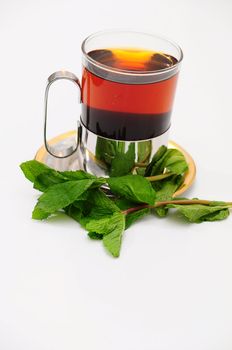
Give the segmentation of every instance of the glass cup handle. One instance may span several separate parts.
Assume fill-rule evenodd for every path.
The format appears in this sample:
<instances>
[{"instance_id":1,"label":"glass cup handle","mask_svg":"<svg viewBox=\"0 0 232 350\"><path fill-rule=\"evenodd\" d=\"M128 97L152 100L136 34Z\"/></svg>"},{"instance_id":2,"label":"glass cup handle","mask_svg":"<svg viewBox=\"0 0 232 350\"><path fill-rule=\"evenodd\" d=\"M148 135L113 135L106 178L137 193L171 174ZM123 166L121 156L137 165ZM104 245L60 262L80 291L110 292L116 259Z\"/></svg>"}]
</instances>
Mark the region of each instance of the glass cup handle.
<instances>
[{"instance_id":1,"label":"glass cup handle","mask_svg":"<svg viewBox=\"0 0 232 350\"><path fill-rule=\"evenodd\" d=\"M76 84L76 85L79 89L80 95L81 97L81 86L79 80L76 76L76 75L68 71L62 71L64 70L55 72L48 77L48 80L45 92L44 111L44 145L48 153L53 156L60 159L69 157L70 156L76 152L80 144L81 140L81 131L82 131L80 122L78 120L77 123L77 137L75 146L71 147L70 151L70 147L64 150L61 151L59 155L52 152L52 146L50 146L47 140L47 112L48 100L49 90L51 86L55 81L63 79L69 80Z\"/></svg>"}]
</instances>

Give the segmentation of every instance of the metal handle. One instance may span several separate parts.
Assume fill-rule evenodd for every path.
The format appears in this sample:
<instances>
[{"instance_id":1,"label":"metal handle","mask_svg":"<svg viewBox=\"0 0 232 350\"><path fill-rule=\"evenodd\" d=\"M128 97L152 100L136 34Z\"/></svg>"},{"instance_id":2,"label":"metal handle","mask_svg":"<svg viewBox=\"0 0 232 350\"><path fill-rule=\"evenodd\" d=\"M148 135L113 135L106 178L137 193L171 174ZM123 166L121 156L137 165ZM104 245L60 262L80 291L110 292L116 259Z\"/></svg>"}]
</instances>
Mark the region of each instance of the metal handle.
<instances>
[{"instance_id":1,"label":"metal handle","mask_svg":"<svg viewBox=\"0 0 232 350\"><path fill-rule=\"evenodd\" d=\"M63 79L69 80L76 84L79 88L80 94L81 97L81 88L79 80L76 76L76 75L68 71L57 71L49 76L45 92L45 100L44 105L45 103L44 118L44 144L46 149L49 154L55 157L60 159L69 157L77 151L79 144L80 146L81 136L81 125L79 121L77 121L77 136L76 145L73 147L71 147L71 151L69 151L70 147L69 148L65 150L65 154L59 155L54 154L51 149L52 149L47 140L47 112L48 98L49 90L51 86L54 82L58 80Z\"/></svg>"}]
</instances>

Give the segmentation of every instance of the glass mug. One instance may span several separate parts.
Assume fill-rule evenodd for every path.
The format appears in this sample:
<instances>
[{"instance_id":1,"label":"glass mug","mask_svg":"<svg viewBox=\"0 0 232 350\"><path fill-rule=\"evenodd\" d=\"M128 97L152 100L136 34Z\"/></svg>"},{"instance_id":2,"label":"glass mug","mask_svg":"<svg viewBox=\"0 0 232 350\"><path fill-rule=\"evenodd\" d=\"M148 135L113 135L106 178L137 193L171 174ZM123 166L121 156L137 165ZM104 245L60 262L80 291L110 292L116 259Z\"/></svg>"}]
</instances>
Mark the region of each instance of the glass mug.
<instances>
[{"instance_id":1,"label":"glass mug","mask_svg":"<svg viewBox=\"0 0 232 350\"><path fill-rule=\"evenodd\" d=\"M45 111L44 140L47 151L56 158L66 158L74 155L80 158L83 169L98 176L114 175L114 158L124 159L124 163L128 160L128 168L133 157L132 165L137 164L143 169L161 145L167 145L173 104L178 74L183 56L181 48L176 44L166 39L150 34L128 31L104 31L91 35L85 39L82 45L83 63L82 84L73 73L66 71L55 72L49 77L45 95ZM48 92L51 84L60 79L67 79L73 81L80 90L81 102L81 115L78 123L77 138L75 143L57 152L47 141L46 137Z\"/></svg>"}]
</instances>

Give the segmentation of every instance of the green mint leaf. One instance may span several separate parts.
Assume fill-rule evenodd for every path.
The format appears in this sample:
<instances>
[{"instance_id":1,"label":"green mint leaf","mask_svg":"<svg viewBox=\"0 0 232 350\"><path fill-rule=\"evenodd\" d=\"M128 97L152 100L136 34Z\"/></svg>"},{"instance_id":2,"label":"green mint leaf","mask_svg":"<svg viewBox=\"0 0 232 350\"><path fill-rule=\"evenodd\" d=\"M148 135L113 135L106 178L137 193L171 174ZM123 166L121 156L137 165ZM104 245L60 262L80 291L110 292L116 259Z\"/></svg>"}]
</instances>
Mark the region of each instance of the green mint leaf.
<instances>
[{"instance_id":1,"label":"green mint leaf","mask_svg":"<svg viewBox=\"0 0 232 350\"><path fill-rule=\"evenodd\" d=\"M64 208L65 213L76 221L80 223L83 218L88 215L92 208L87 200L93 190L88 190L85 192L80 196L79 196L77 200L76 200L71 204ZM87 197L85 198L83 200L83 197Z\"/></svg>"},{"instance_id":2,"label":"green mint leaf","mask_svg":"<svg viewBox=\"0 0 232 350\"><path fill-rule=\"evenodd\" d=\"M85 226L86 230L90 232L94 232L105 235L106 234L107 234L113 230L115 226L114 218L116 217L117 218L118 217L117 214L121 215L121 213L117 213L109 214L108 212L106 216L104 212L103 211L101 215L99 210L95 217L93 216L89 217L89 221L87 222Z\"/></svg>"},{"instance_id":3,"label":"green mint leaf","mask_svg":"<svg viewBox=\"0 0 232 350\"><path fill-rule=\"evenodd\" d=\"M112 177L124 175L129 173L134 166L135 158L135 143L131 143L128 148L127 152L125 152L125 143L120 141L114 141L98 137L96 147L95 153L97 159L104 162L108 166L109 172Z\"/></svg>"},{"instance_id":4,"label":"green mint leaf","mask_svg":"<svg viewBox=\"0 0 232 350\"><path fill-rule=\"evenodd\" d=\"M168 213L168 208L166 207L159 207L155 209L154 210L154 211L157 215L158 216L162 218L162 217L166 217Z\"/></svg>"},{"instance_id":5,"label":"green mint leaf","mask_svg":"<svg viewBox=\"0 0 232 350\"><path fill-rule=\"evenodd\" d=\"M222 220L228 217L230 213L228 207L219 205L221 206L215 205L217 206L210 205L210 206L199 204L192 204L182 205L172 204L168 204L167 207L170 208L176 208L182 214L191 222L196 223L200 223L206 221L213 221Z\"/></svg>"},{"instance_id":6,"label":"green mint leaf","mask_svg":"<svg viewBox=\"0 0 232 350\"><path fill-rule=\"evenodd\" d=\"M150 209L149 208L145 208L128 214L127 213L126 218L125 229L127 229L135 222L142 218L150 213Z\"/></svg>"},{"instance_id":7,"label":"green mint leaf","mask_svg":"<svg viewBox=\"0 0 232 350\"><path fill-rule=\"evenodd\" d=\"M226 206L229 205L225 203L227 202L219 201L211 201L209 205L212 206ZM193 199L195 199L194 197Z\"/></svg>"},{"instance_id":8,"label":"green mint leaf","mask_svg":"<svg viewBox=\"0 0 232 350\"><path fill-rule=\"evenodd\" d=\"M115 257L119 257L120 253L122 238L123 233L125 228L125 219L124 215L118 213L116 214L115 215L115 224L116 224L113 230L107 234L103 236L103 243L106 249Z\"/></svg>"},{"instance_id":9,"label":"green mint leaf","mask_svg":"<svg viewBox=\"0 0 232 350\"><path fill-rule=\"evenodd\" d=\"M51 186L67 181L65 177L64 177L59 173L54 170L50 169L49 170L38 175L34 180L34 188L42 192L44 192Z\"/></svg>"},{"instance_id":10,"label":"green mint leaf","mask_svg":"<svg viewBox=\"0 0 232 350\"><path fill-rule=\"evenodd\" d=\"M216 211L205 216L204 215L203 221L217 221L226 219L230 214L230 212L228 208L224 208L226 209L222 209L218 211Z\"/></svg>"},{"instance_id":11,"label":"green mint leaf","mask_svg":"<svg viewBox=\"0 0 232 350\"><path fill-rule=\"evenodd\" d=\"M135 202L132 201L122 197L120 198L116 198L114 201L114 202L117 206L122 211L126 210L135 206Z\"/></svg>"},{"instance_id":12,"label":"green mint leaf","mask_svg":"<svg viewBox=\"0 0 232 350\"><path fill-rule=\"evenodd\" d=\"M151 212L149 208L145 208L134 212L126 214L126 218L125 229L129 228L133 223ZM124 198L120 198L116 200L115 203L121 210L122 211L124 211L135 206L135 203Z\"/></svg>"},{"instance_id":13,"label":"green mint leaf","mask_svg":"<svg viewBox=\"0 0 232 350\"><path fill-rule=\"evenodd\" d=\"M117 150L116 154L112 160L111 165L110 172L110 176L113 177L122 176L127 174L130 173L135 163L135 143L130 143L130 144L126 153Z\"/></svg>"},{"instance_id":14,"label":"green mint leaf","mask_svg":"<svg viewBox=\"0 0 232 350\"><path fill-rule=\"evenodd\" d=\"M25 176L29 181L34 182L35 178L39 175L44 172L47 172L50 168L43 164L35 160L29 160L31 161L27 161L20 164L20 167L23 172Z\"/></svg>"},{"instance_id":15,"label":"green mint leaf","mask_svg":"<svg viewBox=\"0 0 232 350\"><path fill-rule=\"evenodd\" d=\"M157 181L152 182L152 185L158 196L155 196L158 198L157 201L166 200L167 200L171 199L176 191L181 185L183 182L183 175L174 175L167 178Z\"/></svg>"},{"instance_id":16,"label":"green mint leaf","mask_svg":"<svg viewBox=\"0 0 232 350\"><path fill-rule=\"evenodd\" d=\"M156 175L161 174L166 170L166 171L171 172L175 174L180 175L186 172L188 168L188 165L183 154L178 150L176 149L168 149L164 146L161 146L157 152L154 156L151 162L147 167L145 172L145 176L152 176Z\"/></svg>"},{"instance_id":17,"label":"green mint leaf","mask_svg":"<svg viewBox=\"0 0 232 350\"><path fill-rule=\"evenodd\" d=\"M111 165L112 160L116 154L117 148L117 142L102 138L103 137L98 137L97 140L95 152L96 158L104 162L109 165Z\"/></svg>"},{"instance_id":18,"label":"green mint leaf","mask_svg":"<svg viewBox=\"0 0 232 350\"><path fill-rule=\"evenodd\" d=\"M153 188L155 188L156 192L156 202L163 201L171 200L174 194L178 188L179 188L183 181L183 176L181 175L173 175L172 177L158 181L157 181L152 184ZM159 207L155 209L154 210L154 211L157 215L161 217L165 217L166 216L168 212L168 208L166 207Z\"/></svg>"},{"instance_id":19,"label":"green mint leaf","mask_svg":"<svg viewBox=\"0 0 232 350\"><path fill-rule=\"evenodd\" d=\"M125 153L125 142L123 141L117 141L117 144L116 151L121 153Z\"/></svg>"},{"instance_id":20,"label":"green mint leaf","mask_svg":"<svg viewBox=\"0 0 232 350\"><path fill-rule=\"evenodd\" d=\"M152 175L153 168L163 157L166 153L167 151L167 147L163 145L157 151L153 157L149 165L146 167L145 174L146 177ZM159 172L162 173L162 171Z\"/></svg>"},{"instance_id":21,"label":"green mint leaf","mask_svg":"<svg viewBox=\"0 0 232 350\"><path fill-rule=\"evenodd\" d=\"M29 181L34 182L37 176L38 176L43 173L48 173L51 169L45 165L35 160L31 160L21 164L20 167L23 172L25 176Z\"/></svg>"},{"instance_id":22,"label":"green mint leaf","mask_svg":"<svg viewBox=\"0 0 232 350\"><path fill-rule=\"evenodd\" d=\"M111 178L107 179L107 181L111 190L114 194L118 195L134 202L143 203L147 203L153 205L155 200L155 192L151 184L148 180L143 177L139 175L126 175L126 176Z\"/></svg>"},{"instance_id":23,"label":"green mint leaf","mask_svg":"<svg viewBox=\"0 0 232 350\"><path fill-rule=\"evenodd\" d=\"M23 163L20 166L24 174L27 179L34 183L34 188L43 192L44 192L51 186L71 180L96 179L96 177L81 170L75 171L65 171L63 172L55 170L35 160L31 160ZM98 181L103 183L106 181L99 177ZM97 185L97 182L94 183Z\"/></svg>"},{"instance_id":24,"label":"green mint leaf","mask_svg":"<svg viewBox=\"0 0 232 350\"><path fill-rule=\"evenodd\" d=\"M92 183L91 189L98 188L103 185L106 184L107 180L105 178L99 177L100 178L95 178L97 179L93 180L93 185Z\"/></svg>"},{"instance_id":25,"label":"green mint leaf","mask_svg":"<svg viewBox=\"0 0 232 350\"><path fill-rule=\"evenodd\" d=\"M183 154L180 151L176 149L168 149L167 153L164 160L163 165L168 171L178 175L180 175L186 172L188 168L188 165Z\"/></svg>"},{"instance_id":26,"label":"green mint leaf","mask_svg":"<svg viewBox=\"0 0 232 350\"><path fill-rule=\"evenodd\" d=\"M97 177L82 170L78 170L74 171L67 171L59 172L62 176L68 180L75 180L92 179L96 179Z\"/></svg>"},{"instance_id":27,"label":"green mint leaf","mask_svg":"<svg viewBox=\"0 0 232 350\"><path fill-rule=\"evenodd\" d=\"M20 166L26 178L30 181L34 183L34 188L42 192L46 192L47 188L55 184L61 183L65 181L66 179L62 174L35 160L31 160L23 163Z\"/></svg>"},{"instance_id":28,"label":"green mint leaf","mask_svg":"<svg viewBox=\"0 0 232 350\"><path fill-rule=\"evenodd\" d=\"M94 220L98 222L99 222L100 225L103 225L104 220L108 221L108 219L115 213L113 212L107 208L99 207L92 207L88 214L82 217L79 222L86 230L88 230L87 225ZM100 233L104 233L105 228L104 227L102 228L103 232L97 232ZM98 221L101 220L103 221Z\"/></svg>"},{"instance_id":29,"label":"green mint leaf","mask_svg":"<svg viewBox=\"0 0 232 350\"><path fill-rule=\"evenodd\" d=\"M97 190L92 191L90 196L89 197L89 201L94 209L94 207L102 208L106 209L112 213L115 212L120 212L120 210L116 203L112 200L100 189L95 189Z\"/></svg>"},{"instance_id":30,"label":"green mint leaf","mask_svg":"<svg viewBox=\"0 0 232 350\"><path fill-rule=\"evenodd\" d=\"M101 189L90 189L82 194L78 199L78 200L74 202L65 209L66 214L71 217L78 222L85 228L88 222L94 219L100 219L105 217L105 216L109 217L115 212L120 212L119 207L109 198L106 195ZM80 200L81 197L82 199L84 194L86 196L85 200Z\"/></svg>"},{"instance_id":31,"label":"green mint leaf","mask_svg":"<svg viewBox=\"0 0 232 350\"><path fill-rule=\"evenodd\" d=\"M90 239L97 240L102 240L103 238L103 234L99 234L95 232L89 232L88 235Z\"/></svg>"},{"instance_id":32,"label":"green mint leaf","mask_svg":"<svg viewBox=\"0 0 232 350\"><path fill-rule=\"evenodd\" d=\"M70 204L70 205L64 208L64 210L66 214L67 215L79 223L80 223L80 222L83 217L83 212L82 208L79 208L72 204Z\"/></svg>"},{"instance_id":33,"label":"green mint leaf","mask_svg":"<svg viewBox=\"0 0 232 350\"><path fill-rule=\"evenodd\" d=\"M46 192L39 197L37 205L36 205L32 215L33 219L37 219L41 220L41 215L37 215L41 211L51 214L55 212L60 209L62 209L66 207L72 203L93 185L94 181L93 179L86 179L84 180L74 181L70 181L55 185L51 186Z\"/></svg>"},{"instance_id":34,"label":"green mint leaf","mask_svg":"<svg viewBox=\"0 0 232 350\"><path fill-rule=\"evenodd\" d=\"M86 225L86 230L102 235L103 235L103 243L105 247L114 257L118 257L120 253L122 235L124 231L125 227L125 217L121 212L117 212L109 216L105 216L101 218L95 219L90 220Z\"/></svg>"},{"instance_id":35,"label":"green mint leaf","mask_svg":"<svg viewBox=\"0 0 232 350\"><path fill-rule=\"evenodd\" d=\"M82 170L78 170L76 171L69 171L59 172L66 180L67 181L72 181L76 180L77 181L86 179L90 179L94 180L93 185L92 184L91 188L97 188L102 185L106 183L106 179L102 177L97 177Z\"/></svg>"},{"instance_id":36,"label":"green mint leaf","mask_svg":"<svg viewBox=\"0 0 232 350\"><path fill-rule=\"evenodd\" d=\"M144 163L149 162L150 157L152 148L152 144L151 140L147 141L142 141L138 142L138 148L137 155L138 153L137 160L140 163Z\"/></svg>"},{"instance_id":37,"label":"green mint leaf","mask_svg":"<svg viewBox=\"0 0 232 350\"><path fill-rule=\"evenodd\" d=\"M45 211L41 208L35 206L35 207L32 214L32 218L38 220L43 220L47 218L51 215L50 213Z\"/></svg>"}]
</instances>

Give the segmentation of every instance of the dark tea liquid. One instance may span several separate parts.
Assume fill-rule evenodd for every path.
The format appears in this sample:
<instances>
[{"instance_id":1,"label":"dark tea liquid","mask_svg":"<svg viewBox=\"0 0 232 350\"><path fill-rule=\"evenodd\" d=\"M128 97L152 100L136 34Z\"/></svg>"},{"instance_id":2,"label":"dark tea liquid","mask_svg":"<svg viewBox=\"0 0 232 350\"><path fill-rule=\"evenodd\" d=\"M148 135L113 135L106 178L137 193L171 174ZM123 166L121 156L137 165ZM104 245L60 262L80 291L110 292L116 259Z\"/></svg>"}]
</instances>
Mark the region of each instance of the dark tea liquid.
<instances>
[{"instance_id":1,"label":"dark tea liquid","mask_svg":"<svg viewBox=\"0 0 232 350\"><path fill-rule=\"evenodd\" d=\"M160 135L167 131L170 125L170 118L175 91L177 80L177 73L169 68L177 64L177 59L164 53L148 51L125 49L118 49L106 50L94 50L87 54L101 65L90 64L83 68L82 89L82 122L89 130L101 136L112 139L132 141L133 140L143 140L155 137ZM151 72L163 70L161 73L153 75ZM102 63L109 69L100 68ZM146 74L151 71L150 77ZM117 74L116 68L120 70ZM164 69L168 69L166 73Z\"/></svg>"}]
</instances>

